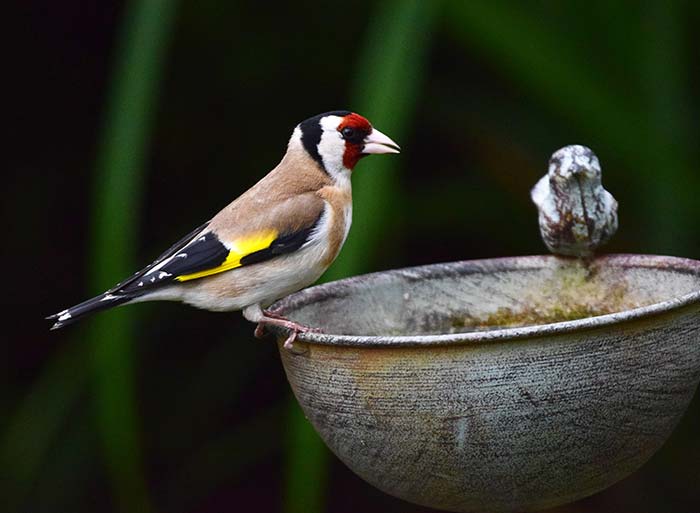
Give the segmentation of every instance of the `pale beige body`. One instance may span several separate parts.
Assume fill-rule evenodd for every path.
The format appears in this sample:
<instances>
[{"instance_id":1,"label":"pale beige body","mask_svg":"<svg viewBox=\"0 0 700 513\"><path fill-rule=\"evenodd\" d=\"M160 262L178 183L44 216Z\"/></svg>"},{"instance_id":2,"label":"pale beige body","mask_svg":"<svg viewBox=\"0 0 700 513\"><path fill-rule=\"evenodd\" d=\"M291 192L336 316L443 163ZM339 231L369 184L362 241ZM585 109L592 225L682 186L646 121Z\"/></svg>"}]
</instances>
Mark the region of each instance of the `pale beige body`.
<instances>
[{"instance_id":1,"label":"pale beige body","mask_svg":"<svg viewBox=\"0 0 700 513\"><path fill-rule=\"evenodd\" d=\"M281 233L298 230L311 225L321 216L308 242L295 252L263 262L236 268L200 279L185 282L158 290L134 301L175 300L184 302L199 308L215 311L227 311L240 310L252 305L264 308L276 300L315 282L335 260L344 242L350 227L352 214L350 171L344 171L347 175L346 179L332 179L304 150L293 136L285 156L275 169L217 214L202 233L213 231L222 242L231 242L271 228Z\"/></svg>"}]
</instances>

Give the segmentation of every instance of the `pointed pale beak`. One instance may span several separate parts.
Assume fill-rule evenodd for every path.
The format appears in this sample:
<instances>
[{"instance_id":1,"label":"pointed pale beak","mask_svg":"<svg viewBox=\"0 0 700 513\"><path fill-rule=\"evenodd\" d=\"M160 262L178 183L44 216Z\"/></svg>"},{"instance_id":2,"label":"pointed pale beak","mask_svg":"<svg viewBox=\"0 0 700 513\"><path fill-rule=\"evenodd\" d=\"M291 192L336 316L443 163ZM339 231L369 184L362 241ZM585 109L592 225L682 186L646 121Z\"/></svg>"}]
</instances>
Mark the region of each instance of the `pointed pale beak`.
<instances>
[{"instance_id":1,"label":"pointed pale beak","mask_svg":"<svg viewBox=\"0 0 700 513\"><path fill-rule=\"evenodd\" d=\"M362 151L363 154L385 154L389 153L396 154L400 153L400 147L390 138L375 128L373 128L369 135L363 140L364 147Z\"/></svg>"}]
</instances>

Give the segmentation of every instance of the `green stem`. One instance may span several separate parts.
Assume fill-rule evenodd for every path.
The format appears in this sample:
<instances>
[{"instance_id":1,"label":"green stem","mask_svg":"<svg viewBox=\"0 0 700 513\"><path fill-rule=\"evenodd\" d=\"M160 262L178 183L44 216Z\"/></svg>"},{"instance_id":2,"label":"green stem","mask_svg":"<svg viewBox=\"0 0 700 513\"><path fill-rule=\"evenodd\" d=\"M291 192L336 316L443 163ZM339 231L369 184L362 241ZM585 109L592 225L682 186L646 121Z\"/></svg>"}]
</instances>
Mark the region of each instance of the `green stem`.
<instances>
[{"instance_id":1,"label":"green stem","mask_svg":"<svg viewBox=\"0 0 700 513\"><path fill-rule=\"evenodd\" d=\"M127 7L114 70L105 123L97 164L92 222L90 282L96 291L104 290L133 271L137 227L142 194L144 156L148 141L168 37L173 21L176 2L172 0L132 0ZM105 459L121 511L130 512L151 510L144 475L140 443L138 413L134 398L133 311L124 310L96 317L91 323L89 335L94 348L93 358L97 422L101 435Z\"/></svg>"},{"instance_id":2,"label":"green stem","mask_svg":"<svg viewBox=\"0 0 700 513\"><path fill-rule=\"evenodd\" d=\"M386 0L380 3L371 17L371 22L355 75L358 79L353 87L351 109L367 117L376 126L400 143L415 112L414 108L422 81L432 31L440 2ZM361 163L353 179L354 215L353 228L338 260L325 276L326 281L369 271L380 253L381 241L397 217L399 208L400 182L398 175L399 158L391 156L369 158L367 163ZM287 442L287 461L284 510L288 513L317 513L324 510L328 454L320 439L303 415L295 401L290 407L289 421L290 431Z\"/></svg>"}]
</instances>

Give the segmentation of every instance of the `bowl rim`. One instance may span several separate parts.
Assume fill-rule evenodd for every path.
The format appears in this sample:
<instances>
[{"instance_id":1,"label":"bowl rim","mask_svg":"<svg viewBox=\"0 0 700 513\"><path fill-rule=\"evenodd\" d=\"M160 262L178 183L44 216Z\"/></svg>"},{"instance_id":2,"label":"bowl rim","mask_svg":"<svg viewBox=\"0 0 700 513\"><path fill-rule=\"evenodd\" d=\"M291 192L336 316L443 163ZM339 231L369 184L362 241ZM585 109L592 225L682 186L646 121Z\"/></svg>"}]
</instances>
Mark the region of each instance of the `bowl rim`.
<instances>
[{"instance_id":1,"label":"bowl rim","mask_svg":"<svg viewBox=\"0 0 700 513\"><path fill-rule=\"evenodd\" d=\"M610 326L674 311L692 304L700 303L700 290L649 305L613 313L573 320L481 331L430 335L351 335L307 332L298 334L297 340L305 343L321 345L373 347L427 346L471 344L549 336ZM449 271L467 274L489 271L493 272L534 269L550 267L579 259L554 255L529 255L521 256L466 260L416 266L369 273L338 280L307 288L280 299L268 309L283 316L289 311L306 304L340 294L364 282L377 282L393 276L414 277L420 274L422 278L441 272ZM610 254L596 257L590 261L600 265L612 265L618 267L664 269L700 277L700 261L688 258L647 254ZM287 328L270 326L278 334L288 334Z\"/></svg>"}]
</instances>

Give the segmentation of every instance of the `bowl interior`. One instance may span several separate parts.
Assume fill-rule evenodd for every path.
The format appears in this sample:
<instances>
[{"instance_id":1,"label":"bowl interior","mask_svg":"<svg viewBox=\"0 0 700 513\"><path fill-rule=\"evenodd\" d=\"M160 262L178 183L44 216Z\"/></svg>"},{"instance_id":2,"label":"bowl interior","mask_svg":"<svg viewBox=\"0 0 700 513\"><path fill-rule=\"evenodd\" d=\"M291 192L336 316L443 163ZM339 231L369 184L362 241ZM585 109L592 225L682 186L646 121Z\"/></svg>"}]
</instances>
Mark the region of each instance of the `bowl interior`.
<instances>
[{"instance_id":1,"label":"bowl interior","mask_svg":"<svg viewBox=\"0 0 700 513\"><path fill-rule=\"evenodd\" d=\"M434 265L366 275L309 289L282 301L276 308L293 319L321 329L324 333L360 336L390 336L446 334L548 324L609 314L670 301L700 290L700 262L679 258L636 255L615 255L598 258L590 262L547 256L524 257L469 261Z\"/></svg>"}]
</instances>

